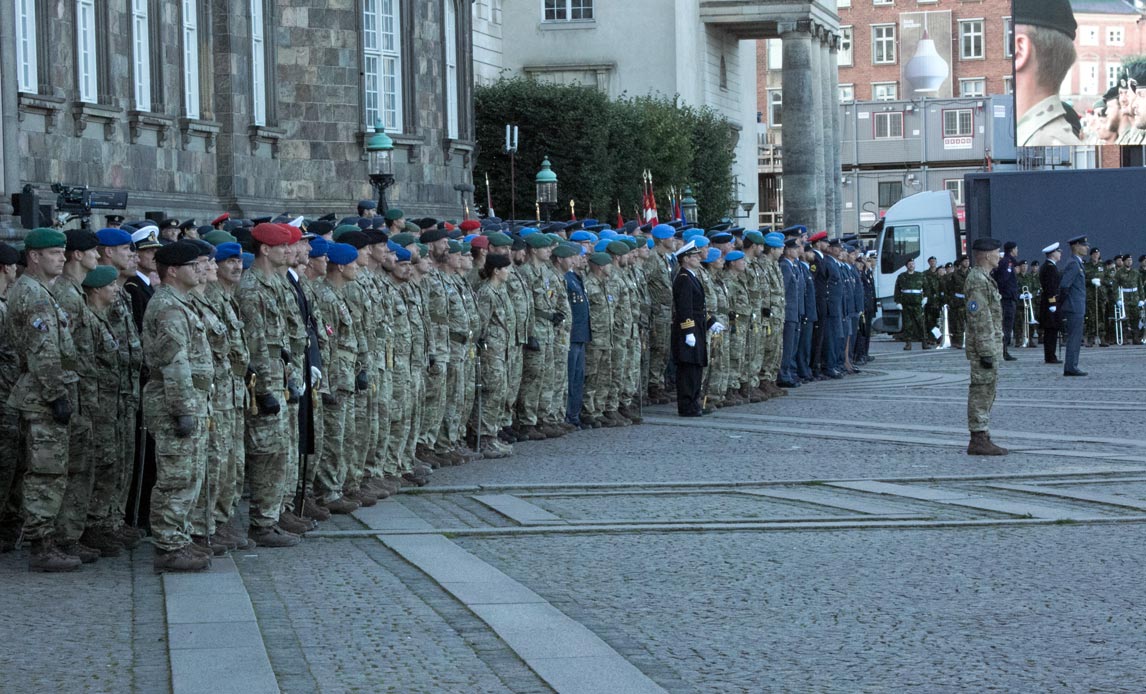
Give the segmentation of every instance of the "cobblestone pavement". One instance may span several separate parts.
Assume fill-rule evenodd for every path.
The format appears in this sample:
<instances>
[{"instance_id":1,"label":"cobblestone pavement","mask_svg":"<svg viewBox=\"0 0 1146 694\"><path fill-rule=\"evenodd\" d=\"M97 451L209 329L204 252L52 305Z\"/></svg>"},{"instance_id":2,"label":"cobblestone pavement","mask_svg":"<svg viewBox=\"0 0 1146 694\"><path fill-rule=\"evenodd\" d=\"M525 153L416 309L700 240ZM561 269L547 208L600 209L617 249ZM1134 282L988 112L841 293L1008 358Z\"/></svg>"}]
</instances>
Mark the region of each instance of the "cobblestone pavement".
<instances>
[{"instance_id":1,"label":"cobblestone pavement","mask_svg":"<svg viewBox=\"0 0 1146 694\"><path fill-rule=\"evenodd\" d=\"M648 408L646 425L577 433L559 440L516 444L514 457L437 471L432 485L328 523L298 548L238 553L234 558L255 613L266 653L282 692L562 692L612 658L626 660L654 688L675 692L880 692L888 691L1133 692L1146 691L1146 585L1141 581L1146 505L1146 388L1136 380L1146 348L1084 349L1081 363L1091 377L1067 381L1034 350L1017 350L1020 361L1004 364L991 430L1012 455L994 460L965 456L967 361L961 351L905 352L884 341L862 376L796 388L789 396L684 422L666 408ZM0 614L20 645L0 650L0 692L171 692L163 589L146 547L62 577L28 574L24 551L0 555ZM599 645L574 640L568 653L539 657L546 644L561 644L561 614L599 638ZM539 620L514 633L514 610ZM442 555L461 561L474 576L451 572ZM564 658L573 658L574 668L553 669ZM581 689L616 694L617 687Z\"/></svg>"}]
</instances>

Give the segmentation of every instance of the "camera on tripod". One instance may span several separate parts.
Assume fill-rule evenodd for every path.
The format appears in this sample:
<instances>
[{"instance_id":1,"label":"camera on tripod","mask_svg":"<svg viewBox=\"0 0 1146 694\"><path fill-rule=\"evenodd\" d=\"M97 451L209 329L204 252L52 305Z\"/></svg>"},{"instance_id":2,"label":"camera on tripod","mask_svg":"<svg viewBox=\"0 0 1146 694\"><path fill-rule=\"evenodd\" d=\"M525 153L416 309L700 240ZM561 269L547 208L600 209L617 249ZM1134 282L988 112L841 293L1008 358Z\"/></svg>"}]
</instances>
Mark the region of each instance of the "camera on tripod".
<instances>
[{"instance_id":1,"label":"camera on tripod","mask_svg":"<svg viewBox=\"0 0 1146 694\"><path fill-rule=\"evenodd\" d=\"M57 183L51 185L52 191L57 194L56 208L58 212L62 212L83 217L90 216L93 210L102 209L123 209L127 208L128 194L124 191L104 191L92 190L86 186L70 186Z\"/></svg>"}]
</instances>

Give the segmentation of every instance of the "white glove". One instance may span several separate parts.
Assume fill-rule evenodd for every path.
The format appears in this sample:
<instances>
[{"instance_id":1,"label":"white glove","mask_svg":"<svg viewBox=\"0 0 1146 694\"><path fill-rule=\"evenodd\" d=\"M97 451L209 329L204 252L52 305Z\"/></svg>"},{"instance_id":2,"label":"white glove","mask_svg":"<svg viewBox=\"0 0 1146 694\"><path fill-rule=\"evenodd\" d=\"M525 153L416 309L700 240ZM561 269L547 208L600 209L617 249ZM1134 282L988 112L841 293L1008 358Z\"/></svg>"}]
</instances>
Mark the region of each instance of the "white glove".
<instances>
[{"instance_id":1,"label":"white glove","mask_svg":"<svg viewBox=\"0 0 1146 694\"><path fill-rule=\"evenodd\" d=\"M1093 286L1097 287L1101 286L1101 279L1096 277L1091 280Z\"/></svg>"},{"instance_id":2,"label":"white glove","mask_svg":"<svg viewBox=\"0 0 1146 694\"><path fill-rule=\"evenodd\" d=\"M312 388L316 388L322 380L323 375L321 371L318 367L312 366L310 368L310 384Z\"/></svg>"},{"instance_id":3,"label":"white glove","mask_svg":"<svg viewBox=\"0 0 1146 694\"><path fill-rule=\"evenodd\" d=\"M710 327L710 332L715 335L721 333L725 331L725 327L721 322L716 322Z\"/></svg>"},{"instance_id":4,"label":"white glove","mask_svg":"<svg viewBox=\"0 0 1146 694\"><path fill-rule=\"evenodd\" d=\"M696 339L695 335L690 333L690 334L686 335L685 340L685 344L689 347L696 347Z\"/></svg>"},{"instance_id":5,"label":"white glove","mask_svg":"<svg viewBox=\"0 0 1146 694\"><path fill-rule=\"evenodd\" d=\"M1022 300L1028 300L1032 299L1032 295L1028 292L1023 292L1020 296L1021 301Z\"/></svg>"},{"instance_id":6,"label":"white glove","mask_svg":"<svg viewBox=\"0 0 1146 694\"><path fill-rule=\"evenodd\" d=\"M1143 300L1138 302L1138 306L1141 308L1142 307L1146 307L1146 300Z\"/></svg>"},{"instance_id":7,"label":"white glove","mask_svg":"<svg viewBox=\"0 0 1146 694\"><path fill-rule=\"evenodd\" d=\"M1050 305L1049 310L1051 313L1055 313L1057 308L1056 306L1051 306Z\"/></svg>"},{"instance_id":8,"label":"white glove","mask_svg":"<svg viewBox=\"0 0 1146 694\"><path fill-rule=\"evenodd\" d=\"M922 301L921 306L925 306L924 307L928 304L928 298L926 297L924 297Z\"/></svg>"}]
</instances>

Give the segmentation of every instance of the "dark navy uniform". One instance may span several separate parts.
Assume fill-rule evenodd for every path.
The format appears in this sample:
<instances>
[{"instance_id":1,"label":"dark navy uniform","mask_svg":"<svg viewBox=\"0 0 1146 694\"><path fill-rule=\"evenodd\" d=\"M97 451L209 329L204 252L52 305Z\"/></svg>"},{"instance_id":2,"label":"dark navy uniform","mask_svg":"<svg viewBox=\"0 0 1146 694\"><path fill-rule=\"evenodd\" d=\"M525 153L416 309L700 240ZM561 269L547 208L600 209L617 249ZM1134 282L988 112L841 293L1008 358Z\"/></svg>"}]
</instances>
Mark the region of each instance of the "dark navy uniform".
<instances>
[{"instance_id":1,"label":"dark navy uniform","mask_svg":"<svg viewBox=\"0 0 1146 694\"><path fill-rule=\"evenodd\" d=\"M589 313L589 305L582 278L571 269L564 276L570 308L570 345L567 360L569 386L568 391L566 420L572 424L580 426L580 414L583 402L585 367L585 344L590 342L592 336Z\"/></svg>"},{"instance_id":2,"label":"dark navy uniform","mask_svg":"<svg viewBox=\"0 0 1146 694\"><path fill-rule=\"evenodd\" d=\"M708 325L704 291L699 279L690 271L682 268L677 274L673 283L673 313L670 342L670 353L677 370L678 415L683 416L699 416L702 412L701 397L702 373L708 362L706 338ZM691 345L687 343L690 335L695 342Z\"/></svg>"}]
</instances>

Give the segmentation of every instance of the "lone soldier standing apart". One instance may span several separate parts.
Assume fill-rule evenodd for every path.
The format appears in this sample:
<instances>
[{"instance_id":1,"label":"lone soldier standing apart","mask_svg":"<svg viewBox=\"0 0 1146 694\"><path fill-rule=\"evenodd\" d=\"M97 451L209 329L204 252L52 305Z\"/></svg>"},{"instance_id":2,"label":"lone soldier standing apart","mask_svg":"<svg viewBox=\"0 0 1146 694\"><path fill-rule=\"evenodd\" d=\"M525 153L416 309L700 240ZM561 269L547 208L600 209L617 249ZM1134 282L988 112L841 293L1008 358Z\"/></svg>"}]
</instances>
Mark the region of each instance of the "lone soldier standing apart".
<instances>
[{"instance_id":1,"label":"lone soldier standing apart","mask_svg":"<svg viewBox=\"0 0 1146 694\"><path fill-rule=\"evenodd\" d=\"M906 271L897 277L894 292L894 300L902 306L904 350L911 350L913 340L924 340L924 317L922 301L925 287L925 279L923 275L915 272L914 260L907 260Z\"/></svg>"},{"instance_id":2,"label":"lone soldier standing apart","mask_svg":"<svg viewBox=\"0 0 1146 694\"><path fill-rule=\"evenodd\" d=\"M968 400L968 422L970 441L967 451L968 455L1006 455L1008 451L991 442L988 429L990 412L996 397L997 366L1003 355L1003 343L1001 299L996 282L991 275L999 262L999 242L988 237L975 240L972 248L975 253L975 264L968 274L964 289L967 305L967 316L965 354L970 363L970 382Z\"/></svg>"},{"instance_id":3,"label":"lone soldier standing apart","mask_svg":"<svg viewBox=\"0 0 1146 694\"><path fill-rule=\"evenodd\" d=\"M1082 261L1088 250L1087 239L1082 235L1068 241L1072 253L1071 258L1063 264L1057 303L1062 314L1061 318L1065 351L1064 376L1084 376L1087 374L1079 369L1078 362L1081 346L1086 305L1087 281Z\"/></svg>"}]
</instances>

